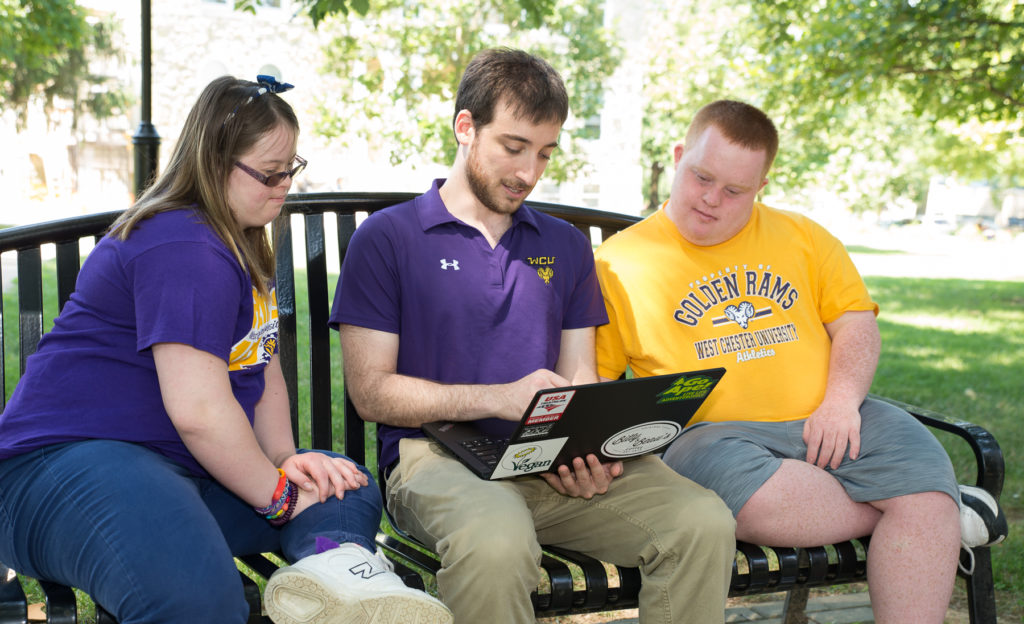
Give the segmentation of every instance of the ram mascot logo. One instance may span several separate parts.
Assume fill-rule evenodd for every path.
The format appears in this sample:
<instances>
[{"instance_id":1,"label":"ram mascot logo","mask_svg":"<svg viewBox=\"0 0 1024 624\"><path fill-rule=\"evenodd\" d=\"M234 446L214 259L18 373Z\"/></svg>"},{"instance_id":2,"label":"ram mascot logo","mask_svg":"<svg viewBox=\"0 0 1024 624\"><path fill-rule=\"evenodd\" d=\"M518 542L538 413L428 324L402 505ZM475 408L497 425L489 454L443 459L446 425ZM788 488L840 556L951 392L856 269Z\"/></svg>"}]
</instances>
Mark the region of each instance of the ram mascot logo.
<instances>
[{"instance_id":1,"label":"ram mascot logo","mask_svg":"<svg viewBox=\"0 0 1024 624\"><path fill-rule=\"evenodd\" d=\"M545 284L550 284L550 281L553 276L553 270L549 267L542 267L537 270L537 274L544 280Z\"/></svg>"},{"instance_id":2,"label":"ram mascot logo","mask_svg":"<svg viewBox=\"0 0 1024 624\"><path fill-rule=\"evenodd\" d=\"M736 306L732 305L727 306L724 311L725 316L738 324L744 329L748 328L748 321L755 316L755 309L752 303L745 301Z\"/></svg>"}]
</instances>

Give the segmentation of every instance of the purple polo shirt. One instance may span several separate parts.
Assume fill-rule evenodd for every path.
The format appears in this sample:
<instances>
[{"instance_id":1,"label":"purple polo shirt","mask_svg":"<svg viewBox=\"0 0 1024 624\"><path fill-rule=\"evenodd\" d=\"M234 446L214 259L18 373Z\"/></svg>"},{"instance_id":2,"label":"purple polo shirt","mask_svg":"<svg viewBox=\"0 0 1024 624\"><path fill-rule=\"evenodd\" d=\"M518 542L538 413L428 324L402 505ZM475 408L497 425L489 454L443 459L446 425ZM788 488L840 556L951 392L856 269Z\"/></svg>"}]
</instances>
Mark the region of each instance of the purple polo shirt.
<instances>
[{"instance_id":1,"label":"purple polo shirt","mask_svg":"<svg viewBox=\"0 0 1024 624\"><path fill-rule=\"evenodd\" d=\"M370 215L354 233L342 267L329 322L334 329L344 323L400 335L397 373L452 384L487 384L512 382L540 368L553 369L558 359L561 331L606 324L607 316L596 277L591 242L571 224L523 205L513 216L513 224L493 249L479 231L454 217L445 207L437 191L444 180L436 180L427 194ZM377 432L383 447L379 463L384 467L398 458L398 441L404 437L424 435L417 429L381 426ZM510 433L514 423L491 418L484 422L497 433Z\"/></svg>"},{"instance_id":2,"label":"purple polo shirt","mask_svg":"<svg viewBox=\"0 0 1024 624\"><path fill-rule=\"evenodd\" d=\"M196 475L207 476L207 472L189 452L164 408L151 346L169 342L187 344L223 359L228 366L232 392L252 424L256 405L264 393L264 369L276 342L277 318L263 319L254 314L254 289L247 273L198 212L188 209L165 211L139 222L126 241L106 235L88 256L78 276L75 290L51 330L42 338L0 419L0 460L49 445L88 439L110 439L139 443L183 465Z\"/></svg>"}]
</instances>

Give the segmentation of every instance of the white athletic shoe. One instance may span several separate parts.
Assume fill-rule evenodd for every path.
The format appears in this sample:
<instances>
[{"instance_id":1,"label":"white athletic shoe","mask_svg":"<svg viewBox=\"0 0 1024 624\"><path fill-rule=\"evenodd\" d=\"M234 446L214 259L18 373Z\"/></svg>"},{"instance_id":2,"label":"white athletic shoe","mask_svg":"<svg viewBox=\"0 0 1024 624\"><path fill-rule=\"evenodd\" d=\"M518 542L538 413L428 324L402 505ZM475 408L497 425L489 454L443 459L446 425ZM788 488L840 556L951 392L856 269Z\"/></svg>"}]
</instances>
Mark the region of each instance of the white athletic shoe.
<instances>
[{"instance_id":1,"label":"white athletic shoe","mask_svg":"<svg viewBox=\"0 0 1024 624\"><path fill-rule=\"evenodd\" d=\"M452 624L454 619L450 611L443 603L424 592L407 587L393 571L393 566L379 551L375 554L356 544L346 543L337 548L303 558L294 564L277 570L268 581L264 595L264 601L267 614L275 624Z\"/></svg>"},{"instance_id":2,"label":"white athletic shoe","mask_svg":"<svg viewBox=\"0 0 1024 624\"><path fill-rule=\"evenodd\" d=\"M1004 513L994 498L985 490L976 486L959 485L961 499L960 512L961 534L961 545L967 556L967 565L962 560L957 563L962 573L969 576L973 574L975 561L972 547L990 546L1000 543L1007 536L1008 524Z\"/></svg>"}]
</instances>

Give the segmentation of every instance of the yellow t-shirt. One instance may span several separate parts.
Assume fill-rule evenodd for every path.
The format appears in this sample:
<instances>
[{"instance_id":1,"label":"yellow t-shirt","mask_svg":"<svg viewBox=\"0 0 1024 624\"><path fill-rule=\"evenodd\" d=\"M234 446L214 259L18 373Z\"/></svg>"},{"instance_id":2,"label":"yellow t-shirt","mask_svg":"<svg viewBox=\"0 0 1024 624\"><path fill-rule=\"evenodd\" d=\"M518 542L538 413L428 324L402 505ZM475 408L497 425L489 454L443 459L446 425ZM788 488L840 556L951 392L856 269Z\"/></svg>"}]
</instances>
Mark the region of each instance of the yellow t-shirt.
<instances>
[{"instance_id":1,"label":"yellow t-shirt","mask_svg":"<svg viewBox=\"0 0 1024 624\"><path fill-rule=\"evenodd\" d=\"M597 269L610 321L597 329L598 372L604 377L617 378L629 367L636 377L720 367L727 371L693 421L739 420L784 421L805 418L821 403L826 386L831 342L823 324L833 321L848 311L878 310L843 245L822 227L805 216L756 203L750 221L736 236L720 245L701 247L685 241L663 209L605 241L596 253Z\"/></svg>"}]
</instances>

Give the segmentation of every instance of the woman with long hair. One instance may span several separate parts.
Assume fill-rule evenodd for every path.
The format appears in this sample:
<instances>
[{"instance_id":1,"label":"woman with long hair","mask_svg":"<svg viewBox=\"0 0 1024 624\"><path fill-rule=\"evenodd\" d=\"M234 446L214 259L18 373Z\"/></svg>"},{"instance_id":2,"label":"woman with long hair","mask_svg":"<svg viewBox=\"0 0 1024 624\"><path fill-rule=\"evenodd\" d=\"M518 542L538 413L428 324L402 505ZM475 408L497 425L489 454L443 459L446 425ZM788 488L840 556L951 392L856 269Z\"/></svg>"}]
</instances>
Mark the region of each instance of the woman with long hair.
<instances>
[{"instance_id":1,"label":"woman with long hair","mask_svg":"<svg viewBox=\"0 0 1024 624\"><path fill-rule=\"evenodd\" d=\"M245 622L250 614L233 556L281 550L293 565L275 572L265 593L266 611L275 622L370 622L374 616L421 622L451 622L451 614L437 599L404 586L374 546L382 509L379 492L367 470L335 452L297 450L293 444L287 391L277 353L278 321L274 285L274 253L265 228L280 212L293 179L307 164L296 152L299 125L293 109L278 94L292 87L266 75L253 82L225 76L212 81L203 91L188 116L167 169L115 223L85 261L74 292L50 331L42 338L0 420L0 560L21 573L82 588L121 622Z\"/></svg>"}]
</instances>

